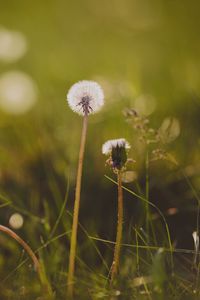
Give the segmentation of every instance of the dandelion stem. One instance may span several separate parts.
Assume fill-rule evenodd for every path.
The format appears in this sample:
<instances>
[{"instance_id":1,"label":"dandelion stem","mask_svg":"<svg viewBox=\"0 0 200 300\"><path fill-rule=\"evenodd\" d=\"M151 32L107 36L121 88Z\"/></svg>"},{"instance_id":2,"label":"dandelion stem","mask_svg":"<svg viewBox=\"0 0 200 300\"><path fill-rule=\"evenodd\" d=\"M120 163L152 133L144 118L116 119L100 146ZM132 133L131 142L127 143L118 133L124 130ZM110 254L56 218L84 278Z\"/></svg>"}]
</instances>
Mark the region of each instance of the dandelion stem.
<instances>
[{"instance_id":1,"label":"dandelion stem","mask_svg":"<svg viewBox=\"0 0 200 300\"><path fill-rule=\"evenodd\" d=\"M76 253L77 235L78 221L79 211L80 201L81 183L83 164L84 153L86 140L88 117L85 113L83 121L83 125L81 139L79 154L78 169L77 174L76 185L75 198L74 207L73 220L71 238L70 250L69 259L69 263L68 278L67 282L68 288L68 296L72 298L73 297L74 285L74 279L75 259Z\"/></svg>"},{"instance_id":2,"label":"dandelion stem","mask_svg":"<svg viewBox=\"0 0 200 300\"><path fill-rule=\"evenodd\" d=\"M44 293L48 293L49 296L52 296L52 292L50 286L47 281L46 276L42 267L38 259L28 244L12 230L2 225L0 225L0 231L1 231L12 237L14 239L25 249L32 260L34 264L34 266L38 274L39 279L43 288Z\"/></svg>"},{"instance_id":3,"label":"dandelion stem","mask_svg":"<svg viewBox=\"0 0 200 300\"><path fill-rule=\"evenodd\" d=\"M122 182L122 176L120 170L118 173L118 216L117 229L116 242L114 252L114 257L111 269L111 285L112 285L116 275L118 273L119 265L120 254L121 246L122 235L123 225L123 201Z\"/></svg>"}]
</instances>

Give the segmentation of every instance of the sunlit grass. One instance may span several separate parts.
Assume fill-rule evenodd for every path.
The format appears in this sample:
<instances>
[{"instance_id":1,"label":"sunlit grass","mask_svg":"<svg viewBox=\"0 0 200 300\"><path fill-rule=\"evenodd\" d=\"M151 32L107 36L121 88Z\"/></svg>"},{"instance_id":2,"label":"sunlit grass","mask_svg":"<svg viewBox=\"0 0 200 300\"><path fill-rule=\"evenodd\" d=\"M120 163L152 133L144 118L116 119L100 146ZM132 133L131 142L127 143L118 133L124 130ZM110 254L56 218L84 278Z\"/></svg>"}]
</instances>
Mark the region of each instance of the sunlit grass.
<instances>
[{"instance_id":1,"label":"sunlit grass","mask_svg":"<svg viewBox=\"0 0 200 300\"><path fill-rule=\"evenodd\" d=\"M154 210L158 211L160 218L153 221L153 228L157 228L156 223L163 223L163 241L159 240L158 244L154 246L152 238L148 238L144 232L134 227L132 229L132 237L127 237L133 243L121 243L122 253L121 257L120 274L115 288L110 288L109 277L111 257L115 242L111 240L92 235L85 229L83 225L79 224L80 231L84 238L84 244L79 249L77 259L77 272L75 286L75 293L79 299L110 299L110 297L122 297L122 299L153 299L157 298L166 299L195 299L199 292L197 283L198 277L198 270L193 264L193 259L196 251L192 249L181 249L173 247L166 219L161 211L153 203L149 202L150 207ZM57 250L61 247L67 236L69 237L70 231L66 231L60 234L43 241L41 246L35 250L35 254L42 254L42 259L47 273L51 279L51 283L57 299L64 299L65 295L67 274L62 265L67 265L63 255L58 265L54 256L54 252L49 251L55 242ZM24 286L24 295L20 291L20 285L26 284L22 275L28 271L28 258L22 259L19 264L7 274L1 282L4 286L5 294L14 299L14 296L7 286L11 280L15 279L22 297L31 297L36 293L41 294L36 284L28 288ZM96 265L91 265L89 260L84 261L81 257L81 253L85 243L89 249L89 252L94 254L98 259L99 263ZM64 213L64 218L72 214L63 210L63 206L61 206L60 211L54 225L54 233L59 226ZM148 201L133 191L123 186L123 189L134 197L134 201ZM53 275L46 260L48 256L52 263L60 266ZM4 196L0 199L10 206L12 202ZM118 183L106 175L105 179L117 184ZM105 247L104 254L101 254L102 245ZM28 277L33 276L33 272L29 270ZM66 203L68 192L68 188L64 202ZM185 261L185 266L183 266L181 261ZM27 215L31 219L31 212Z\"/></svg>"}]
</instances>

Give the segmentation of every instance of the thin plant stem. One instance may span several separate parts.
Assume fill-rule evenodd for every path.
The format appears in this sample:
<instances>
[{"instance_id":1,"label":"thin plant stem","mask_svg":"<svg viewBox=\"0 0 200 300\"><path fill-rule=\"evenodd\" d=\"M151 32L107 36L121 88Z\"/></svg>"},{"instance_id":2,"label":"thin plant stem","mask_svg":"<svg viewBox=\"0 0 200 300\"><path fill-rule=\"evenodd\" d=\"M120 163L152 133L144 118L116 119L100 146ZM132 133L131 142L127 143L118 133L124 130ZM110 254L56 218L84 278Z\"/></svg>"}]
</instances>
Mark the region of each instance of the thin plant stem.
<instances>
[{"instance_id":1,"label":"thin plant stem","mask_svg":"<svg viewBox=\"0 0 200 300\"><path fill-rule=\"evenodd\" d=\"M136 266L138 274L139 272L139 267L140 269L139 263L140 259L139 255L138 240L138 233L135 227L136 244Z\"/></svg>"},{"instance_id":2,"label":"thin plant stem","mask_svg":"<svg viewBox=\"0 0 200 300\"><path fill-rule=\"evenodd\" d=\"M150 241L150 228L153 236L153 239L155 244L157 243L155 233L153 226L152 219L151 221L150 215L149 198L150 198L149 193L149 185L150 181L149 172L149 152L147 148L146 155L145 166L146 172L145 197L147 201L148 202L145 202L146 220L146 226L147 242L149 245Z\"/></svg>"},{"instance_id":3,"label":"thin plant stem","mask_svg":"<svg viewBox=\"0 0 200 300\"><path fill-rule=\"evenodd\" d=\"M120 170L118 173L118 214L117 231L115 247L114 252L114 257L111 269L111 285L112 285L117 273L118 273L120 256L121 244L122 239L123 221L123 200L122 181L122 176Z\"/></svg>"},{"instance_id":4,"label":"thin plant stem","mask_svg":"<svg viewBox=\"0 0 200 300\"><path fill-rule=\"evenodd\" d=\"M68 198L69 188L69 179L68 177L67 186L67 187L64 200L61 208L57 219L50 234L49 238L50 240L53 236L57 228L59 223L62 218L67 202Z\"/></svg>"},{"instance_id":5,"label":"thin plant stem","mask_svg":"<svg viewBox=\"0 0 200 300\"><path fill-rule=\"evenodd\" d=\"M87 113L84 117L83 121L83 125L81 139L79 154L78 168L76 181L75 200L74 205L73 220L71 238L70 251L69 258L69 262L68 277L67 281L68 291L68 296L72 298L73 297L74 287L74 280L75 262L76 252L77 236L78 220L80 203L81 183L82 176L83 162L84 154L86 139L87 128L88 118Z\"/></svg>"},{"instance_id":6,"label":"thin plant stem","mask_svg":"<svg viewBox=\"0 0 200 300\"><path fill-rule=\"evenodd\" d=\"M147 149L146 156L145 166L146 168L146 194L145 192L146 199L147 201L145 202L146 218L146 223L147 239L148 244L150 239L149 235L150 231L149 233L149 156L148 151Z\"/></svg>"},{"instance_id":7,"label":"thin plant stem","mask_svg":"<svg viewBox=\"0 0 200 300\"><path fill-rule=\"evenodd\" d=\"M5 233L17 241L26 251L32 260L34 264L35 270L37 271L40 282L43 289L44 293L48 293L48 296L53 296L52 293L51 288L47 280L43 267L40 263L38 259L28 244L12 230L2 225L0 225L0 231L4 232Z\"/></svg>"}]
</instances>

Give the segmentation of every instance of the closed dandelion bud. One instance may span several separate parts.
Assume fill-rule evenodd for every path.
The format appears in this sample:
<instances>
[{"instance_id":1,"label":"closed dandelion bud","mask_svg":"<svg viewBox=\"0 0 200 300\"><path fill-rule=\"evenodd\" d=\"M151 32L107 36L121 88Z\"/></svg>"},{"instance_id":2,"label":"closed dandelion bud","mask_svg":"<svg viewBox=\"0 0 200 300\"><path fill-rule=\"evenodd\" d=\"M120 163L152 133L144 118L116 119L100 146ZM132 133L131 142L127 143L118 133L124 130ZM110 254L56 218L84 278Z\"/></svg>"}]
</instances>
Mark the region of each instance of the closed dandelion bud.
<instances>
[{"instance_id":1,"label":"closed dandelion bud","mask_svg":"<svg viewBox=\"0 0 200 300\"><path fill-rule=\"evenodd\" d=\"M99 111L102 107L104 104L104 94L102 89L100 85L97 83L93 81L88 81L84 80L74 84L70 89L67 95L67 100L70 107L73 111L78 113L79 115L83 115L83 116L95 113Z\"/></svg>"},{"instance_id":2,"label":"closed dandelion bud","mask_svg":"<svg viewBox=\"0 0 200 300\"><path fill-rule=\"evenodd\" d=\"M130 146L128 142L123 138L118 139L110 140L109 140L103 144L102 149L102 153L110 156L108 161L107 161L115 171L117 171L121 170L126 166L127 160L127 153L130 148Z\"/></svg>"}]
</instances>

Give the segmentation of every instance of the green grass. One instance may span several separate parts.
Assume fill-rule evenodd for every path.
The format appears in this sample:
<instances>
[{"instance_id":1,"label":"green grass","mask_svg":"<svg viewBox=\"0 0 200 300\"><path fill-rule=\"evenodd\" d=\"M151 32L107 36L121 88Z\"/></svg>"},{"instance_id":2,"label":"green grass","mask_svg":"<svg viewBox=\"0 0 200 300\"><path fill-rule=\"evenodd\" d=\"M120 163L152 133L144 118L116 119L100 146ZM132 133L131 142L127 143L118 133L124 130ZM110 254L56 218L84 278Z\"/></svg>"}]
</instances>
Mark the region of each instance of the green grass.
<instances>
[{"instance_id":1,"label":"green grass","mask_svg":"<svg viewBox=\"0 0 200 300\"><path fill-rule=\"evenodd\" d=\"M173 246L166 218L157 206L149 201L151 217L154 211L158 212L158 218L151 220L158 242L155 245L153 236L150 232L148 237L145 229L137 228L137 224L131 227L127 237L126 231L124 238L132 242L122 244L122 252L120 266L120 274L114 286L111 290L109 283L109 273L114 245L112 240L103 238L97 235L93 235L79 223L79 235L81 239L78 249L75 291L77 299L120 299L197 299L199 292L199 283L198 266L193 265L193 259L196 251L190 249L180 249ZM48 277L54 291L56 299L65 299L66 291L67 266L70 230L70 224L68 225L69 229L59 234L55 234L56 229L61 230L65 223L62 224L62 218L71 219L71 213L67 210L63 208L68 196L68 189L54 224L47 226L44 221L46 216L42 219L36 218L31 213L27 213L29 220L35 221L43 224L43 233L40 237L40 245L35 251L39 256L44 265ZM8 268L1 282L2 290L2 296L6 299L16 299L16 290L18 299L33 299L41 294L40 284L28 258L24 258L24 255L9 238L2 236L6 241L4 244L7 252L10 248L12 255L8 262ZM140 201L147 202L146 198L129 189L124 186L124 190L130 194L134 201ZM1 201L5 202L9 207L13 203L4 196L1 196ZM110 177L106 176L105 179L117 184ZM10 267L10 259L14 263L15 267ZM26 212L19 210L22 214ZM13 208L18 211L16 206ZM125 223L129 222L126 218ZM37 233L41 232L42 227ZM146 222L144 218L144 227ZM15 287L15 293L12 291ZM45 205L49 206L49 202Z\"/></svg>"}]
</instances>

